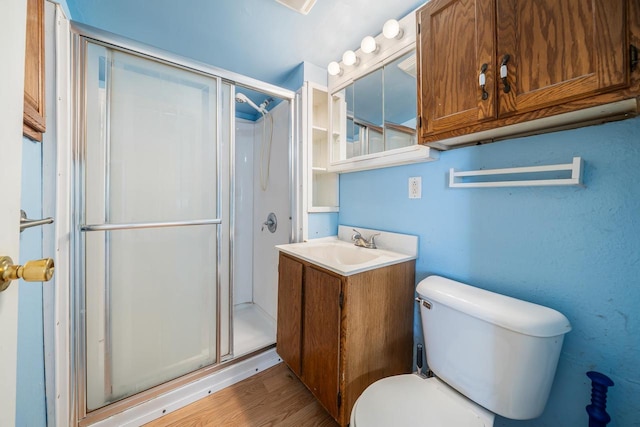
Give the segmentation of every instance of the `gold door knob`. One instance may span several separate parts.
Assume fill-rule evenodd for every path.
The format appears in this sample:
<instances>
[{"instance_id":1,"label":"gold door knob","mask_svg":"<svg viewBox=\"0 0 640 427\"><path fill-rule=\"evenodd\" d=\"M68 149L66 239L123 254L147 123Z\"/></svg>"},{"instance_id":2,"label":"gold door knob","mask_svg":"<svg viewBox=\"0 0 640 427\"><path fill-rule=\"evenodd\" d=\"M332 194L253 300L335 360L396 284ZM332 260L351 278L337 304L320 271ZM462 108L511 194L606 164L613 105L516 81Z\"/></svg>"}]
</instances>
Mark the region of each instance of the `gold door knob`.
<instances>
[{"instance_id":1,"label":"gold door knob","mask_svg":"<svg viewBox=\"0 0 640 427\"><path fill-rule=\"evenodd\" d=\"M12 259L5 255L0 258L0 293L8 288L12 280L16 280L21 278L26 281L35 282L49 281L52 277L54 273L54 263L53 259L49 258L25 262L24 266L20 265L14 265Z\"/></svg>"}]
</instances>

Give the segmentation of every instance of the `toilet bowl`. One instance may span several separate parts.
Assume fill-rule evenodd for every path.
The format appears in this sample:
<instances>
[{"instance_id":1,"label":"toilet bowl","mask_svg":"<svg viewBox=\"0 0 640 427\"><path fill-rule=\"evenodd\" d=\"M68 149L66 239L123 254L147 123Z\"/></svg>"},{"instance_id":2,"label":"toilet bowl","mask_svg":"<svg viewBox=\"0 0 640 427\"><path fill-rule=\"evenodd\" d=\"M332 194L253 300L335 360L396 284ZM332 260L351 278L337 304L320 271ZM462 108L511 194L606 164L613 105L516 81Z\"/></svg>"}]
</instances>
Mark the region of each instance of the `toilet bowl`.
<instances>
[{"instance_id":1,"label":"toilet bowl","mask_svg":"<svg viewBox=\"0 0 640 427\"><path fill-rule=\"evenodd\" d=\"M419 427L488 427L493 426L494 414L471 401L435 377L425 378L416 374L407 374L385 378L376 382L366 389L356 401L352 410L350 422L350 427L400 427L404 426Z\"/></svg>"},{"instance_id":2,"label":"toilet bowl","mask_svg":"<svg viewBox=\"0 0 640 427\"><path fill-rule=\"evenodd\" d=\"M537 418L543 411L551 389L564 336L572 328L567 318L553 309L474 287L438 276L430 276L419 283L417 290L428 366L434 376L428 378L415 374L406 374L381 379L367 387L353 405L350 421L350 427L492 427L496 413L507 418L522 420Z\"/></svg>"}]
</instances>

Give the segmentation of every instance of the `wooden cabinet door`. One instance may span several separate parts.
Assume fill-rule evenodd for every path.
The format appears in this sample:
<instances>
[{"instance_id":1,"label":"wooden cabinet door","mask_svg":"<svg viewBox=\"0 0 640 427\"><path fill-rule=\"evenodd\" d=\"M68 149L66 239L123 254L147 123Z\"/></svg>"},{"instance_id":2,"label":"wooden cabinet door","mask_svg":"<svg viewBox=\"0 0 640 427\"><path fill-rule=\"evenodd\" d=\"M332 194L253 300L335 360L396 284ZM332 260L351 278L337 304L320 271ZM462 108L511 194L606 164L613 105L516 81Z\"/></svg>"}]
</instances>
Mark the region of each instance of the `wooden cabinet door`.
<instances>
[{"instance_id":1,"label":"wooden cabinet door","mask_svg":"<svg viewBox=\"0 0 640 427\"><path fill-rule=\"evenodd\" d=\"M620 0L497 0L497 59L499 67L505 55L509 55L507 82L510 88L507 92L503 83L498 79L499 107L499 117L537 109L596 94L627 85L628 77L626 34L626 1Z\"/></svg>"},{"instance_id":2,"label":"wooden cabinet door","mask_svg":"<svg viewBox=\"0 0 640 427\"><path fill-rule=\"evenodd\" d=\"M279 355L297 376L301 375L302 367L301 362L302 328L302 303L303 281L303 264L281 254L279 260L278 302L277 317L277 329L276 348Z\"/></svg>"},{"instance_id":3,"label":"wooden cabinet door","mask_svg":"<svg viewBox=\"0 0 640 427\"><path fill-rule=\"evenodd\" d=\"M45 107L44 40L44 0L27 0L27 9L26 40L25 63L24 98L23 133L26 137L42 142L42 133L46 130Z\"/></svg>"},{"instance_id":4,"label":"wooden cabinet door","mask_svg":"<svg viewBox=\"0 0 640 427\"><path fill-rule=\"evenodd\" d=\"M340 298L342 282L340 278L311 267L307 267L305 273L303 342L302 371L302 380L333 417L338 420L339 364L340 340L340 319L341 315Z\"/></svg>"},{"instance_id":5,"label":"wooden cabinet door","mask_svg":"<svg viewBox=\"0 0 640 427\"><path fill-rule=\"evenodd\" d=\"M467 126L495 117L495 74L495 0L432 0L419 11L417 16L420 32L418 43L418 106L420 117L420 135L426 135ZM480 74L486 63L484 92L479 83Z\"/></svg>"}]
</instances>

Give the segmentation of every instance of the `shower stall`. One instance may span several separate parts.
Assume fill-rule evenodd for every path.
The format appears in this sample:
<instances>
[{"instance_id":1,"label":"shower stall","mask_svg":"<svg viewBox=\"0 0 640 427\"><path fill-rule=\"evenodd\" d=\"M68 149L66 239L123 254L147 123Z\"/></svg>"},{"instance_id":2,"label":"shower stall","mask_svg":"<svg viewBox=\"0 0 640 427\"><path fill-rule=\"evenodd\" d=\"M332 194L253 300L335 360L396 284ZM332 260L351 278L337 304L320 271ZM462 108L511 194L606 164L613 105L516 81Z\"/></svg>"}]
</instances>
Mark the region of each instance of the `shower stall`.
<instances>
[{"instance_id":1,"label":"shower stall","mask_svg":"<svg viewBox=\"0 0 640 427\"><path fill-rule=\"evenodd\" d=\"M80 425L89 425L271 348L275 342L277 290L277 252L273 246L291 241L293 234L293 128L294 96L289 91L168 54L84 26L74 25L72 75L75 86L72 219L73 223L73 333L77 420Z\"/></svg>"},{"instance_id":2,"label":"shower stall","mask_svg":"<svg viewBox=\"0 0 640 427\"><path fill-rule=\"evenodd\" d=\"M237 104L235 125L234 200L235 205L234 228L233 304L234 350L236 356L254 351L257 346L275 343L275 324L277 305L277 253L274 249L275 245L289 240L291 225L289 181L289 168L286 142L290 131L290 110L288 104L277 99L267 98L262 103L269 103L270 111L263 113L260 105L257 112L241 109L243 101ZM256 108L250 97L260 99L263 95L247 88L236 88L236 99L244 97Z\"/></svg>"}]
</instances>

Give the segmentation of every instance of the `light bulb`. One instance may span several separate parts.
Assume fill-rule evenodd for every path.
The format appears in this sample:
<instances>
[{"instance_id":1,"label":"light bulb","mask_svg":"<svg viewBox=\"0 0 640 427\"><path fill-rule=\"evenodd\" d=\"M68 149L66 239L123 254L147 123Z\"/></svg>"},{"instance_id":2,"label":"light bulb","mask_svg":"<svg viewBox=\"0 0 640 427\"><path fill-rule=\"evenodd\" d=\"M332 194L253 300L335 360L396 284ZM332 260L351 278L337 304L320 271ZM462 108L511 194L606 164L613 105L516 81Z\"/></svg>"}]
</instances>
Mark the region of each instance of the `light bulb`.
<instances>
[{"instance_id":1,"label":"light bulb","mask_svg":"<svg viewBox=\"0 0 640 427\"><path fill-rule=\"evenodd\" d=\"M348 51L345 51L342 57L342 62L347 66L357 65L359 61L359 60L354 51L350 50L346 50Z\"/></svg>"},{"instance_id":2,"label":"light bulb","mask_svg":"<svg viewBox=\"0 0 640 427\"><path fill-rule=\"evenodd\" d=\"M333 76L342 74L342 70L338 62L334 61L333 61L328 64L328 65L327 69L329 74Z\"/></svg>"},{"instance_id":3,"label":"light bulb","mask_svg":"<svg viewBox=\"0 0 640 427\"><path fill-rule=\"evenodd\" d=\"M362 40L361 45L361 50L365 53L372 53L377 52L378 48L377 44L373 36L367 36Z\"/></svg>"},{"instance_id":4,"label":"light bulb","mask_svg":"<svg viewBox=\"0 0 640 427\"><path fill-rule=\"evenodd\" d=\"M403 31L400 27L398 21L394 19L389 19L391 20L386 21L383 27L383 34L385 38L390 39L396 38L399 39L403 37Z\"/></svg>"}]
</instances>

